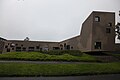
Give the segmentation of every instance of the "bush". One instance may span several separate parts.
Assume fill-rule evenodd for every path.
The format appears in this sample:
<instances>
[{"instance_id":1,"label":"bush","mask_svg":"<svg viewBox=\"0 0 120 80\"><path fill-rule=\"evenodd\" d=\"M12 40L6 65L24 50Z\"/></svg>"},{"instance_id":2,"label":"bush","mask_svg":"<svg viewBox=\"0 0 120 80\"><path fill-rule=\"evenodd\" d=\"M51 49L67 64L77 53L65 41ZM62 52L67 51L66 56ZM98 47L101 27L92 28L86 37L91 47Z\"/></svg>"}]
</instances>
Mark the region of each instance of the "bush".
<instances>
[{"instance_id":1,"label":"bush","mask_svg":"<svg viewBox=\"0 0 120 80\"><path fill-rule=\"evenodd\" d=\"M4 54L0 54L0 59L3 60L27 60L36 61L34 60L39 61L78 61L93 62L97 62L97 59L92 56L88 55L84 53L79 53L81 52L77 53L77 51L71 51L71 52L69 51L57 51L59 52L53 51L48 51L47 54L42 53L38 52L12 52ZM72 53L72 52L76 52L74 53L76 54Z\"/></svg>"},{"instance_id":2,"label":"bush","mask_svg":"<svg viewBox=\"0 0 120 80\"><path fill-rule=\"evenodd\" d=\"M60 55L67 54L75 56L82 56L83 53L81 51L77 50L50 50L52 51L42 52L44 53L52 55Z\"/></svg>"}]
</instances>

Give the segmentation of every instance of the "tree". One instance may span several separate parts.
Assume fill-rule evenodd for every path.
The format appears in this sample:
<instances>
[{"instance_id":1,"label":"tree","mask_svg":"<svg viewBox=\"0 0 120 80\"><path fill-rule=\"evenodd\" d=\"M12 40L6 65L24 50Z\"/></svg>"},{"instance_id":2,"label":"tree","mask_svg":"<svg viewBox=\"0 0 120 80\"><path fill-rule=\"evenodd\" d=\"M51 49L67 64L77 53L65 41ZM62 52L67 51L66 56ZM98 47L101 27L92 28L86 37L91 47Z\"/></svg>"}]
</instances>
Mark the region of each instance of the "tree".
<instances>
[{"instance_id":1,"label":"tree","mask_svg":"<svg viewBox=\"0 0 120 80\"><path fill-rule=\"evenodd\" d=\"M25 41L29 41L30 40L29 37L27 37L23 40Z\"/></svg>"},{"instance_id":2,"label":"tree","mask_svg":"<svg viewBox=\"0 0 120 80\"><path fill-rule=\"evenodd\" d=\"M119 21L115 27L115 30L117 38L118 39L120 40L120 23ZM120 15L120 10L119 12L119 17Z\"/></svg>"}]
</instances>

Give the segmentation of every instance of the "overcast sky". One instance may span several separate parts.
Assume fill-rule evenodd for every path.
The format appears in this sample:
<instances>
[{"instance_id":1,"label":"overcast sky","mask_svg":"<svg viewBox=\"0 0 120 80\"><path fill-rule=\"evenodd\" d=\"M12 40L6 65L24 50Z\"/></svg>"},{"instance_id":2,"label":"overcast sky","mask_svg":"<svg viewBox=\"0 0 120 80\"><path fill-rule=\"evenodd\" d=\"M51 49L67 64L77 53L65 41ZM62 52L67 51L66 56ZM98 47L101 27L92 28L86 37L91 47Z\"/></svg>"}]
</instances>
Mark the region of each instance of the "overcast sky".
<instances>
[{"instance_id":1,"label":"overcast sky","mask_svg":"<svg viewBox=\"0 0 120 80\"><path fill-rule=\"evenodd\" d=\"M9 39L18 39L22 40L26 37L29 37L31 41L32 40L36 40L55 41L59 41L75 36L80 34L80 32L81 26L84 21L92 11L111 11L116 13L116 21L120 20L120 19L118 16L118 12L120 9L120 0L0 0L0 37L3 37Z\"/></svg>"}]
</instances>

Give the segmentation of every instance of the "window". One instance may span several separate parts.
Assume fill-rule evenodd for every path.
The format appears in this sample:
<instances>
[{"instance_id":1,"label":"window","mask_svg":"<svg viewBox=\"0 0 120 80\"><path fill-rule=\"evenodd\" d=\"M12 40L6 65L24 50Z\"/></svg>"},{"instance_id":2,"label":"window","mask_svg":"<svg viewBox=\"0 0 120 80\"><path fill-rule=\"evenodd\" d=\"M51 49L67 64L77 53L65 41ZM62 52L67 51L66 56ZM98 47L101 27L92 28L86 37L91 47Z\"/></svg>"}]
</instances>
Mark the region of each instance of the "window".
<instances>
[{"instance_id":1,"label":"window","mask_svg":"<svg viewBox=\"0 0 120 80\"><path fill-rule=\"evenodd\" d=\"M111 27L112 25L112 23L108 23L108 27Z\"/></svg>"},{"instance_id":2,"label":"window","mask_svg":"<svg viewBox=\"0 0 120 80\"><path fill-rule=\"evenodd\" d=\"M73 47L70 48L73 49Z\"/></svg>"},{"instance_id":3,"label":"window","mask_svg":"<svg viewBox=\"0 0 120 80\"><path fill-rule=\"evenodd\" d=\"M15 47L15 44L12 43L10 46L11 47Z\"/></svg>"},{"instance_id":4,"label":"window","mask_svg":"<svg viewBox=\"0 0 120 80\"><path fill-rule=\"evenodd\" d=\"M16 47L16 51L21 51L21 47Z\"/></svg>"},{"instance_id":5,"label":"window","mask_svg":"<svg viewBox=\"0 0 120 80\"><path fill-rule=\"evenodd\" d=\"M94 48L97 49L101 49L101 42L95 42Z\"/></svg>"},{"instance_id":6,"label":"window","mask_svg":"<svg viewBox=\"0 0 120 80\"><path fill-rule=\"evenodd\" d=\"M60 43L60 47L63 47L62 43L61 45Z\"/></svg>"},{"instance_id":7,"label":"window","mask_svg":"<svg viewBox=\"0 0 120 80\"><path fill-rule=\"evenodd\" d=\"M70 45L67 45L67 50L70 50Z\"/></svg>"},{"instance_id":8,"label":"window","mask_svg":"<svg viewBox=\"0 0 120 80\"><path fill-rule=\"evenodd\" d=\"M110 28L106 28L106 33L110 33L111 31L111 29Z\"/></svg>"},{"instance_id":9,"label":"window","mask_svg":"<svg viewBox=\"0 0 120 80\"><path fill-rule=\"evenodd\" d=\"M64 43L64 47L66 47L66 43Z\"/></svg>"},{"instance_id":10,"label":"window","mask_svg":"<svg viewBox=\"0 0 120 80\"><path fill-rule=\"evenodd\" d=\"M14 48L11 49L14 50Z\"/></svg>"},{"instance_id":11,"label":"window","mask_svg":"<svg viewBox=\"0 0 120 80\"><path fill-rule=\"evenodd\" d=\"M23 47L23 51L26 51L26 49L27 48Z\"/></svg>"},{"instance_id":12,"label":"window","mask_svg":"<svg viewBox=\"0 0 120 80\"><path fill-rule=\"evenodd\" d=\"M67 49L66 43L64 43L64 49Z\"/></svg>"},{"instance_id":13,"label":"window","mask_svg":"<svg viewBox=\"0 0 120 80\"><path fill-rule=\"evenodd\" d=\"M39 46L36 46L36 49L39 49Z\"/></svg>"},{"instance_id":14,"label":"window","mask_svg":"<svg viewBox=\"0 0 120 80\"><path fill-rule=\"evenodd\" d=\"M100 22L100 17L99 16L95 16L95 22Z\"/></svg>"},{"instance_id":15,"label":"window","mask_svg":"<svg viewBox=\"0 0 120 80\"><path fill-rule=\"evenodd\" d=\"M7 52L10 52L10 48L7 48Z\"/></svg>"},{"instance_id":16,"label":"window","mask_svg":"<svg viewBox=\"0 0 120 80\"><path fill-rule=\"evenodd\" d=\"M40 48L40 51L42 51L42 48Z\"/></svg>"},{"instance_id":17,"label":"window","mask_svg":"<svg viewBox=\"0 0 120 80\"><path fill-rule=\"evenodd\" d=\"M29 51L34 51L34 47L29 47Z\"/></svg>"},{"instance_id":18,"label":"window","mask_svg":"<svg viewBox=\"0 0 120 80\"><path fill-rule=\"evenodd\" d=\"M8 48L7 44L5 47L6 48Z\"/></svg>"},{"instance_id":19,"label":"window","mask_svg":"<svg viewBox=\"0 0 120 80\"><path fill-rule=\"evenodd\" d=\"M59 47L53 47L53 50L59 50Z\"/></svg>"},{"instance_id":20,"label":"window","mask_svg":"<svg viewBox=\"0 0 120 80\"><path fill-rule=\"evenodd\" d=\"M46 48L45 46L44 51L48 51L49 50L47 46Z\"/></svg>"}]
</instances>

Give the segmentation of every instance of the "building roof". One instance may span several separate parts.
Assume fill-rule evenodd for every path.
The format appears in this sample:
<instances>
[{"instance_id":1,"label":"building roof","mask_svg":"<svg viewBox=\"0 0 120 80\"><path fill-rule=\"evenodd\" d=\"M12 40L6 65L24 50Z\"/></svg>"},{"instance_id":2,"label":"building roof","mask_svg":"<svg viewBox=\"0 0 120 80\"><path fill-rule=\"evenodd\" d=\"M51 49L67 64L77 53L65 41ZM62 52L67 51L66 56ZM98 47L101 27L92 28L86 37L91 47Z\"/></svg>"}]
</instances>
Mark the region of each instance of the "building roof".
<instances>
[{"instance_id":1,"label":"building roof","mask_svg":"<svg viewBox=\"0 0 120 80\"><path fill-rule=\"evenodd\" d=\"M0 42L2 39L2 41L6 41L8 40L1 37L0 38Z\"/></svg>"},{"instance_id":2,"label":"building roof","mask_svg":"<svg viewBox=\"0 0 120 80\"><path fill-rule=\"evenodd\" d=\"M44 41L30 41L18 40L9 40L7 41L14 42L30 42L43 43L59 43L57 42Z\"/></svg>"}]
</instances>

